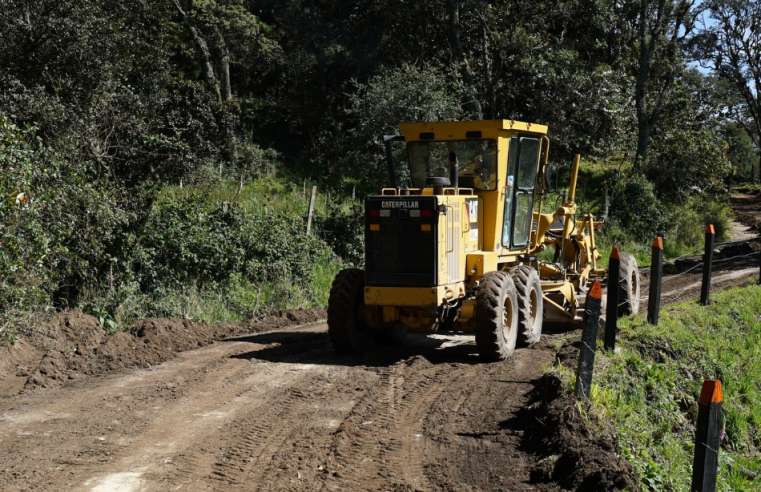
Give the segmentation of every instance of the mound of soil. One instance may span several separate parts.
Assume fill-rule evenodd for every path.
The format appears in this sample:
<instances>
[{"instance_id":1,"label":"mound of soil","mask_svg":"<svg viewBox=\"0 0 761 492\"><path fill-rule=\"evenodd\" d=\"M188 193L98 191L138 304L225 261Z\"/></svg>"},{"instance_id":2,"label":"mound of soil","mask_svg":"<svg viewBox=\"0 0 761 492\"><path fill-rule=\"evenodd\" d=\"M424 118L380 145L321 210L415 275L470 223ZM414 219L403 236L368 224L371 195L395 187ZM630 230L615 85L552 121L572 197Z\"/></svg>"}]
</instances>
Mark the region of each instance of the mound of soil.
<instances>
[{"instance_id":1,"label":"mound of soil","mask_svg":"<svg viewBox=\"0 0 761 492\"><path fill-rule=\"evenodd\" d=\"M556 483L566 490L582 492L600 492L620 490L640 490L633 481L631 465L616 454L615 447L610 439L598 435L596 420L592 417L580 415L576 400L567 394L562 382L556 375L550 373L543 376L536 388L533 402L523 410L526 418L542 424L533 426L525 432L521 445L526 450L536 452L542 457L531 471L531 480L540 483Z\"/></svg>"},{"instance_id":2,"label":"mound of soil","mask_svg":"<svg viewBox=\"0 0 761 492\"><path fill-rule=\"evenodd\" d=\"M26 383L30 372L36 364L38 364L42 356L40 351L25 340L19 340L15 344L0 346L0 395L8 395L17 393L22 390Z\"/></svg>"},{"instance_id":3,"label":"mound of soil","mask_svg":"<svg viewBox=\"0 0 761 492\"><path fill-rule=\"evenodd\" d=\"M0 396L8 396L23 390L55 386L84 375L98 375L129 368L143 368L162 363L174 357L180 352L201 347L220 339L243 334L256 333L315 322L326 317L325 309L311 309L296 311L283 311L245 322L227 323L211 326L203 322L195 322L185 319L148 319L137 322L125 331L111 334L104 332L96 318L77 310L59 313L28 342L22 340L11 346L0 347Z\"/></svg>"},{"instance_id":4,"label":"mound of soil","mask_svg":"<svg viewBox=\"0 0 761 492\"><path fill-rule=\"evenodd\" d=\"M761 251L761 238L744 241L732 242L727 244L718 246L714 252L714 261L721 260L726 260L738 257L745 257ZM703 261L703 254L686 256L669 262L664 262L663 267L664 274L676 274L684 272L698 265L702 265ZM649 268L647 272L643 272L643 276L649 277Z\"/></svg>"},{"instance_id":5,"label":"mound of soil","mask_svg":"<svg viewBox=\"0 0 761 492\"><path fill-rule=\"evenodd\" d=\"M732 204L738 221L750 227L752 231L761 233L761 193L757 190L739 190L739 193L731 197Z\"/></svg>"}]
</instances>

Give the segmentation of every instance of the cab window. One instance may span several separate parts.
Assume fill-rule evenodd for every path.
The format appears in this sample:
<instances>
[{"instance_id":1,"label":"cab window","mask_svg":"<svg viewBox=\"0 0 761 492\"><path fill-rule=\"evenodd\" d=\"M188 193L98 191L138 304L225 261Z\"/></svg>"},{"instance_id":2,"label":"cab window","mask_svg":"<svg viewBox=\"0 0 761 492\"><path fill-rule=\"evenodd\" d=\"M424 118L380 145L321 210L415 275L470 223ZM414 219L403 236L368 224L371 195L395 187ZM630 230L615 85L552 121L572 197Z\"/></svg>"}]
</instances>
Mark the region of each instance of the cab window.
<instances>
[{"instance_id":1,"label":"cab window","mask_svg":"<svg viewBox=\"0 0 761 492\"><path fill-rule=\"evenodd\" d=\"M505 198L505 221L503 225L503 245L516 249L522 248L527 244L532 226L534 189L539 158L540 146L540 140L535 137L513 137L510 141L510 145L508 153L508 171L507 186Z\"/></svg>"},{"instance_id":2,"label":"cab window","mask_svg":"<svg viewBox=\"0 0 761 492\"><path fill-rule=\"evenodd\" d=\"M445 177L451 180L454 176L450 176L450 158L453 154L457 158L459 167L458 176L459 187L485 191L496 189L497 169L496 141L488 139L481 140L453 141L419 141L411 142L407 145L410 169L410 175L413 188L424 188L426 177Z\"/></svg>"}]
</instances>

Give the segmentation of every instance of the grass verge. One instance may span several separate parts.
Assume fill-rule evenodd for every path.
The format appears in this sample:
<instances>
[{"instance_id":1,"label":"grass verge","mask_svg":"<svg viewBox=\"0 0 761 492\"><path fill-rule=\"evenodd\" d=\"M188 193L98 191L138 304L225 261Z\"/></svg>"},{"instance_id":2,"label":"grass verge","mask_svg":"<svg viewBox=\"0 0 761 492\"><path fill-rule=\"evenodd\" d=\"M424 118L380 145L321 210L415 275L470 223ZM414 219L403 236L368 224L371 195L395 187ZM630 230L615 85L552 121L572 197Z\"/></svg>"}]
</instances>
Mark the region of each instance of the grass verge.
<instances>
[{"instance_id":1,"label":"grass verge","mask_svg":"<svg viewBox=\"0 0 761 492\"><path fill-rule=\"evenodd\" d=\"M722 380L724 399L724 435L719 456L719 472L718 491L761 491L761 393L758 389L761 373L761 286L751 285L712 294L712 305L704 307L693 301L668 307L661 313L659 327L647 324L643 315L620 320L619 351L598 354L591 399L591 408L602 422L608 423L617 443L619 453L631 462L643 490L687 491L691 482L697 402L704 379ZM561 367L570 387L573 386L574 373Z\"/></svg>"}]
</instances>

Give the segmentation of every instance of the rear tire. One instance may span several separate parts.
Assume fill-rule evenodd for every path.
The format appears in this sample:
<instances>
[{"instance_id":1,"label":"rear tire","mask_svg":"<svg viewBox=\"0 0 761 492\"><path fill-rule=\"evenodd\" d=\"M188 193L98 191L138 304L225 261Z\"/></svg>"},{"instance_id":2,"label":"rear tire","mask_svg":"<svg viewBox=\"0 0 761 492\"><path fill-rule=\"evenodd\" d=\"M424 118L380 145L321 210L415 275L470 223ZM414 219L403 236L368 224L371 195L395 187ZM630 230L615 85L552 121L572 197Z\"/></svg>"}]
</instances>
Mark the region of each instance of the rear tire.
<instances>
[{"instance_id":1,"label":"rear tire","mask_svg":"<svg viewBox=\"0 0 761 492\"><path fill-rule=\"evenodd\" d=\"M516 287L518 299L518 323L519 328L517 342L519 346L528 346L538 342L541 336L543 321L543 301L541 284L538 272L529 266L521 265L511 269L510 272Z\"/></svg>"},{"instance_id":2,"label":"rear tire","mask_svg":"<svg viewBox=\"0 0 761 492\"><path fill-rule=\"evenodd\" d=\"M364 272L359 269L348 269L338 272L331 288L328 304L328 331L330 340L336 352L343 354L362 352L366 351L370 344L371 338L368 328L359 319L360 311L364 301Z\"/></svg>"},{"instance_id":3,"label":"rear tire","mask_svg":"<svg viewBox=\"0 0 761 492\"><path fill-rule=\"evenodd\" d=\"M517 292L513 281L509 274L505 272L496 271L487 273L482 279L476 296L475 315L476 342L480 356L487 361L498 361L507 359L513 354L517 340L518 328Z\"/></svg>"},{"instance_id":4,"label":"rear tire","mask_svg":"<svg viewBox=\"0 0 761 492\"><path fill-rule=\"evenodd\" d=\"M629 253L619 253L620 260L619 277L619 297L618 316L621 317L638 313L640 304L640 279L638 267L635 257Z\"/></svg>"}]
</instances>

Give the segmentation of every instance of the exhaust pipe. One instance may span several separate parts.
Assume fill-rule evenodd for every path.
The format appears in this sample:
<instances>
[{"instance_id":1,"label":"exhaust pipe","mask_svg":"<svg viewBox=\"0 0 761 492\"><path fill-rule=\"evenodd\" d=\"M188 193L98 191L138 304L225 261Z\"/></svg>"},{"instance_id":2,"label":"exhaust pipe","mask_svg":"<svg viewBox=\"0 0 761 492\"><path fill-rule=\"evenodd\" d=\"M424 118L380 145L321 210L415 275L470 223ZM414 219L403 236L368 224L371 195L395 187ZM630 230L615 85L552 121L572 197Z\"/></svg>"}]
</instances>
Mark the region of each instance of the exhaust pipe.
<instances>
[{"instance_id":1,"label":"exhaust pipe","mask_svg":"<svg viewBox=\"0 0 761 492\"><path fill-rule=\"evenodd\" d=\"M458 160L455 152L451 151L449 155L450 167L450 174L453 185L455 189L455 195L459 195L459 169Z\"/></svg>"}]
</instances>

